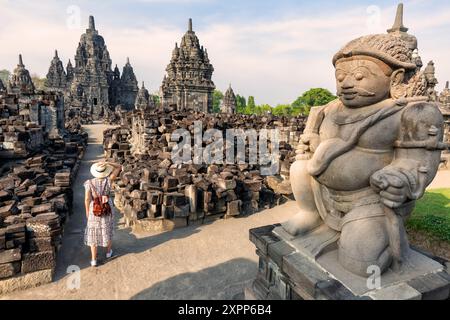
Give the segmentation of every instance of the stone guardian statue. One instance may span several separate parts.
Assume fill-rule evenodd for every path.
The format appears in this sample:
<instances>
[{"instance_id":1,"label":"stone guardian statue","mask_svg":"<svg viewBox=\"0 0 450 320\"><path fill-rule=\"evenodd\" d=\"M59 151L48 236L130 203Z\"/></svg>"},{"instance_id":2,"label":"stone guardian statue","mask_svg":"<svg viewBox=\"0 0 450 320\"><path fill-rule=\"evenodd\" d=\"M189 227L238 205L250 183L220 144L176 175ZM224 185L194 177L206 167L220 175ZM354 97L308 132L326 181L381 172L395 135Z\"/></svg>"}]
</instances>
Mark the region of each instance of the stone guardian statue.
<instances>
[{"instance_id":1,"label":"stone guardian statue","mask_svg":"<svg viewBox=\"0 0 450 320\"><path fill-rule=\"evenodd\" d=\"M294 238L308 238L307 250L316 256L331 246L337 247L339 263L347 270L357 275L366 276L368 267L376 264L383 272L390 268L399 272L407 261L410 251L404 226L405 221L414 209L415 201L420 198L435 176L439 166L441 151L446 148L443 142L443 118L437 106L427 95L427 79L417 63L417 48L413 48L405 39L407 35L403 27L386 34L368 35L349 42L333 57L338 99L327 105L313 108L301 141L296 162L291 167L291 181L294 194L300 210L293 218L282 225L283 229Z\"/></svg>"}]
</instances>

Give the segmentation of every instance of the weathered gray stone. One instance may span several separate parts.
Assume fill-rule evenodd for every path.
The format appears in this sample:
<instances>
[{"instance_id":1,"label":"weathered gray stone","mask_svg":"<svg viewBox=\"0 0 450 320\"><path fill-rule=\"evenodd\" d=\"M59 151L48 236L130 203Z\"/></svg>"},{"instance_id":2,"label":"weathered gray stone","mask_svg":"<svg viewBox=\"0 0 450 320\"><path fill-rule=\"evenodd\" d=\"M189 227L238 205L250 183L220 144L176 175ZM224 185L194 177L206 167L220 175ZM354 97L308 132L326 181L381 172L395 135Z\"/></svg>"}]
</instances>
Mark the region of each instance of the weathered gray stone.
<instances>
[{"instance_id":1,"label":"weathered gray stone","mask_svg":"<svg viewBox=\"0 0 450 320\"><path fill-rule=\"evenodd\" d=\"M232 88L231 87L231 83L230 85L226 92L225 92L221 108L221 112L224 113L233 114L236 112L237 104L236 97Z\"/></svg>"},{"instance_id":2,"label":"weathered gray stone","mask_svg":"<svg viewBox=\"0 0 450 320\"><path fill-rule=\"evenodd\" d=\"M29 71L26 69L22 59L22 55L20 53L19 58L19 63L15 69L8 83L7 88L8 93L13 94L23 94L30 95L35 92L35 88L30 75Z\"/></svg>"},{"instance_id":3,"label":"weathered gray stone","mask_svg":"<svg viewBox=\"0 0 450 320\"><path fill-rule=\"evenodd\" d=\"M20 266L21 266L20 262L14 262L10 263L0 264L0 279L8 278L11 277L20 272Z\"/></svg>"},{"instance_id":4,"label":"weathered gray stone","mask_svg":"<svg viewBox=\"0 0 450 320\"><path fill-rule=\"evenodd\" d=\"M348 43L332 58L336 69L337 88L339 99L312 109L298 151L299 155L296 162L291 166L290 178L293 192L299 207L299 213L283 225L288 233L299 238L305 237L321 224L340 232L338 262L352 273L365 276L368 267L377 265L383 273L390 268L400 270L410 251L402 217L410 216L415 204L410 200L418 198L433 179L439 166L441 151L446 148L443 142L443 118L429 91L436 85L431 62L424 71L420 72L421 62L413 54L417 48L417 40L400 29L398 20L395 26L386 34L364 36ZM362 66L371 71L372 76L364 75L357 70ZM402 19L402 4L398 10L398 19ZM357 82L359 77L366 78L364 83ZM417 126L419 118L425 125ZM397 75L397 81L393 83L392 78ZM415 147L415 154L408 151ZM388 75L384 68L390 70Z\"/></svg>"},{"instance_id":5,"label":"weathered gray stone","mask_svg":"<svg viewBox=\"0 0 450 320\"><path fill-rule=\"evenodd\" d=\"M395 285L375 291L375 292L368 295L374 300L422 300L422 294L417 290L411 286L405 283L401 283L396 285Z\"/></svg>"},{"instance_id":6,"label":"weathered gray stone","mask_svg":"<svg viewBox=\"0 0 450 320\"><path fill-rule=\"evenodd\" d=\"M41 285L47 284L51 282L54 273L53 269L47 269L49 270L44 270L13 277L11 278L0 280L0 295L8 294L9 293L20 290L23 290L40 286Z\"/></svg>"},{"instance_id":7,"label":"weathered gray stone","mask_svg":"<svg viewBox=\"0 0 450 320\"><path fill-rule=\"evenodd\" d=\"M101 37L95 27L94 17L89 17L89 27L81 37L77 50L75 58L75 66L68 65L67 70L66 102L71 105L84 108L87 113L97 119L107 116L114 112L114 107L118 106L122 106L127 110L133 110L138 90L137 81L132 67L128 58L123 70L122 77L117 66L112 71L112 62L103 37Z\"/></svg>"},{"instance_id":8,"label":"weathered gray stone","mask_svg":"<svg viewBox=\"0 0 450 320\"><path fill-rule=\"evenodd\" d=\"M443 276L443 274L436 273L432 273L416 279L410 280L407 284L422 294L422 300L447 300L450 296L450 277Z\"/></svg>"},{"instance_id":9,"label":"weathered gray stone","mask_svg":"<svg viewBox=\"0 0 450 320\"><path fill-rule=\"evenodd\" d=\"M236 201L227 202L227 216L236 216L240 215L242 201L240 200L234 200Z\"/></svg>"},{"instance_id":10,"label":"weathered gray stone","mask_svg":"<svg viewBox=\"0 0 450 320\"><path fill-rule=\"evenodd\" d=\"M55 254L53 250L49 251L40 252L32 253L28 253L23 255L21 272L24 274L42 270L50 269L54 269L56 265Z\"/></svg>"},{"instance_id":11,"label":"weathered gray stone","mask_svg":"<svg viewBox=\"0 0 450 320\"><path fill-rule=\"evenodd\" d=\"M200 46L198 38L192 28L192 21L190 18L188 30L182 39L180 47L176 44L172 54L171 60L167 68L167 76L164 76L161 88L161 100L163 106L170 106L175 105L178 110L190 110L208 112L212 112L212 96L215 86L211 79L214 69L209 60L207 50Z\"/></svg>"},{"instance_id":12,"label":"weathered gray stone","mask_svg":"<svg viewBox=\"0 0 450 320\"><path fill-rule=\"evenodd\" d=\"M59 59L57 50L55 50L55 55L52 61L48 72L46 77L47 81L47 87L48 87L55 90L64 90L66 89L67 81L67 76L65 71L61 60Z\"/></svg>"},{"instance_id":13,"label":"weathered gray stone","mask_svg":"<svg viewBox=\"0 0 450 320\"><path fill-rule=\"evenodd\" d=\"M403 5L399 5L396 22L387 34L369 35L351 41L334 56L338 99L324 106L312 108L297 151L298 156L287 174L288 162L281 167L280 178L291 180L292 190L300 210L298 214L279 228L272 226L250 231L250 239L255 244L260 260L258 275L253 285L257 298L308 299L449 299L450 278L444 270L441 259L431 258L410 249L403 223L414 209L415 202L433 179L439 166L441 151L446 148L443 142L443 118L436 104L434 66L432 62L421 72L422 62L418 55L417 40L403 25ZM376 270L380 272L381 288L369 286L370 275L376 275ZM246 201L258 201L258 195L249 192ZM282 180L275 178L268 178L266 184L278 184ZM256 187L243 182L254 193ZM359 68L371 71L366 74Z\"/></svg>"},{"instance_id":14,"label":"weathered gray stone","mask_svg":"<svg viewBox=\"0 0 450 320\"><path fill-rule=\"evenodd\" d=\"M20 261L22 257L20 248L16 248L16 249L7 250L0 252L0 264L8 263L18 261Z\"/></svg>"}]
</instances>

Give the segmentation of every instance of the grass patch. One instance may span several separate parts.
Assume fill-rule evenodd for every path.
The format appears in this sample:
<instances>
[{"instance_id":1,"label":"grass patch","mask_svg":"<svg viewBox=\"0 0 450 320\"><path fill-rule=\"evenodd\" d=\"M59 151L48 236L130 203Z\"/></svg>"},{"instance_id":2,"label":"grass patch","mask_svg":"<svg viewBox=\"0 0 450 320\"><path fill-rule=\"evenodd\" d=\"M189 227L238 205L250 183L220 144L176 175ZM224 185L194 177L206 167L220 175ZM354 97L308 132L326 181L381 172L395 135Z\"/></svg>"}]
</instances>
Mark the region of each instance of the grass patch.
<instances>
[{"instance_id":1,"label":"grass patch","mask_svg":"<svg viewBox=\"0 0 450 320\"><path fill-rule=\"evenodd\" d=\"M407 223L407 227L413 230L424 232L427 234L436 238L450 243L450 189L434 189L425 193L424 197L417 202L415 210Z\"/></svg>"}]
</instances>

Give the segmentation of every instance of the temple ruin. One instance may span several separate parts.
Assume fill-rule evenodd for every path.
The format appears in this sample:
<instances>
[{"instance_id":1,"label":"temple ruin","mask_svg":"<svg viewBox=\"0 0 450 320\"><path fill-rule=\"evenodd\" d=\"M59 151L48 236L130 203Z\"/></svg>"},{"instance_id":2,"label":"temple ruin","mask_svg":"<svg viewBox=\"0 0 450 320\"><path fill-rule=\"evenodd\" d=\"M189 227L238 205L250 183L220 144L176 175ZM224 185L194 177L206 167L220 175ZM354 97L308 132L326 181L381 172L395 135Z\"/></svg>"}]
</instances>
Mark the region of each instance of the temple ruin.
<instances>
[{"instance_id":1,"label":"temple ruin","mask_svg":"<svg viewBox=\"0 0 450 320\"><path fill-rule=\"evenodd\" d=\"M21 53L19 56L19 63L13 72L7 86L7 90L9 94L13 94L30 95L34 94L35 90L35 87L32 81L29 71L25 67L23 61Z\"/></svg>"},{"instance_id":2,"label":"temple ruin","mask_svg":"<svg viewBox=\"0 0 450 320\"><path fill-rule=\"evenodd\" d=\"M128 58L121 75L117 65L112 71L112 61L104 39L96 29L94 17L90 15L89 20L89 27L81 37L75 56L75 66L73 67L70 59L65 71L56 51L51 63L47 77L47 86L52 90L61 91L65 93L65 100L68 107L76 107L81 110L83 109L95 119L99 119L113 111L116 106L121 106L128 110L133 110L138 90L138 83L132 67Z\"/></svg>"},{"instance_id":3,"label":"temple ruin","mask_svg":"<svg viewBox=\"0 0 450 320\"><path fill-rule=\"evenodd\" d=\"M189 19L188 31L186 32L181 41L180 47L176 44L169 64L166 69L167 73L164 77L160 91L161 102L163 106L176 106L176 110L183 111L188 110L206 112L212 112L212 99L215 86L211 79L214 69L208 57L207 49L200 45L199 40L192 28L192 19Z\"/></svg>"},{"instance_id":4,"label":"temple ruin","mask_svg":"<svg viewBox=\"0 0 450 320\"><path fill-rule=\"evenodd\" d=\"M222 114L223 113L233 114L236 113L237 104L236 97L230 83L230 85L225 93L222 103L221 110Z\"/></svg>"}]
</instances>

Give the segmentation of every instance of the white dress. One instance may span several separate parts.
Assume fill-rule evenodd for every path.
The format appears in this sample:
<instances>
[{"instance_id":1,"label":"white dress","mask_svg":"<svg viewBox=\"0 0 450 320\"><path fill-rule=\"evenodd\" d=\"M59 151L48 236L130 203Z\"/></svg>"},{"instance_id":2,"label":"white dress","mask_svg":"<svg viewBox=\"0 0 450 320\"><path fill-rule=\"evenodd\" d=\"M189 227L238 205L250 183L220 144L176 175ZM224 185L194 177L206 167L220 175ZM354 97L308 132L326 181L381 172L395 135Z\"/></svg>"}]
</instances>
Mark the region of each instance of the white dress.
<instances>
[{"instance_id":1,"label":"white dress","mask_svg":"<svg viewBox=\"0 0 450 320\"><path fill-rule=\"evenodd\" d=\"M114 215L113 204L110 197L111 189L111 184L109 178L101 179L95 178L85 182L84 185L85 189L91 191L91 199L94 199L92 188L93 186L98 195L109 195L109 204L112 210L112 214L98 217L93 214L93 201L91 200L89 210L89 216L86 227L84 240L86 245L91 246L93 245L101 247L107 247L113 236L114 226ZM105 189L103 194L101 192L103 188ZM106 181L106 187L104 186Z\"/></svg>"}]
</instances>

